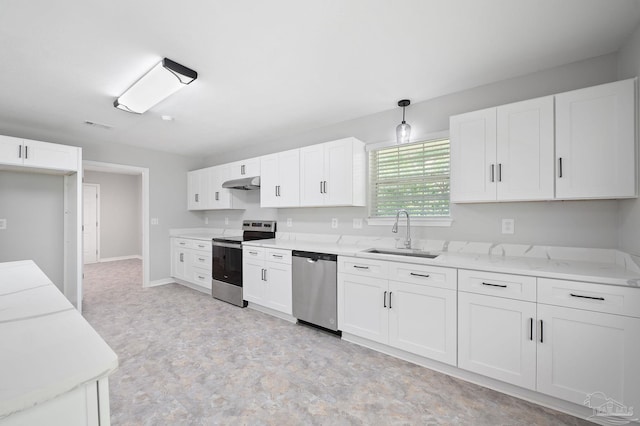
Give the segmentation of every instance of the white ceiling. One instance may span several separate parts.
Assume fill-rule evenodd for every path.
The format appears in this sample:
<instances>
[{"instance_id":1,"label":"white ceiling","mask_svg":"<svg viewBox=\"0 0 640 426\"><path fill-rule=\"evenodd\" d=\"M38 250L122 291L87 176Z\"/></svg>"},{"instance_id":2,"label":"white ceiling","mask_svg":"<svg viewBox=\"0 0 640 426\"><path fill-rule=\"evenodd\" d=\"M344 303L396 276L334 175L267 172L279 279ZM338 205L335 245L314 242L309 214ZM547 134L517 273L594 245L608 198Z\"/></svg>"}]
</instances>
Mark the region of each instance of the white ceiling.
<instances>
[{"instance_id":1,"label":"white ceiling","mask_svg":"<svg viewBox=\"0 0 640 426\"><path fill-rule=\"evenodd\" d=\"M637 26L640 19L640 0L192 0L181 2L162 0L72 0L48 1L0 0L0 133L20 136L37 134L55 141L76 140L126 144L188 155L207 155L241 149L260 142L275 143L280 137L395 108L398 99L409 98L414 103L488 83L616 51ZM198 80L141 116L114 109L111 102L164 56L199 72ZM110 130L85 125L86 120L113 126ZM172 123L160 120L161 114L174 116Z\"/></svg>"}]
</instances>

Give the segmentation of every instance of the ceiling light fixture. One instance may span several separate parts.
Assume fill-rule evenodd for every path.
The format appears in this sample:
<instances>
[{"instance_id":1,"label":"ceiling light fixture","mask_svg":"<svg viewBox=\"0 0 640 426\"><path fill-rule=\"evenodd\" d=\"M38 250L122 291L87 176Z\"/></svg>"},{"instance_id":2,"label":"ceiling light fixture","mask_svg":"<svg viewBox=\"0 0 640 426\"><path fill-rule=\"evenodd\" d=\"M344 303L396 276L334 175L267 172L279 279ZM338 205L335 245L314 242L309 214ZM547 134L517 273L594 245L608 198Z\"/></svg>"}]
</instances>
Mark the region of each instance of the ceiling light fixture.
<instances>
[{"instance_id":1,"label":"ceiling light fixture","mask_svg":"<svg viewBox=\"0 0 640 426\"><path fill-rule=\"evenodd\" d=\"M179 90L194 81L197 77L197 72L173 61L169 59L165 58L138 80L118 98L114 102L114 106L122 110L133 113L141 114Z\"/></svg>"},{"instance_id":2,"label":"ceiling light fixture","mask_svg":"<svg viewBox=\"0 0 640 426\"><path fill-rule=\"evenodd\" d=\"M410 139L411 131L411 126L405 122L405 108L410 105L410 100L405 100L398 101L398 106L402 107L403 111L403 115L401 124L396 127L397 144L401 144L408 143Z\"/></svg>"}]
</instances>

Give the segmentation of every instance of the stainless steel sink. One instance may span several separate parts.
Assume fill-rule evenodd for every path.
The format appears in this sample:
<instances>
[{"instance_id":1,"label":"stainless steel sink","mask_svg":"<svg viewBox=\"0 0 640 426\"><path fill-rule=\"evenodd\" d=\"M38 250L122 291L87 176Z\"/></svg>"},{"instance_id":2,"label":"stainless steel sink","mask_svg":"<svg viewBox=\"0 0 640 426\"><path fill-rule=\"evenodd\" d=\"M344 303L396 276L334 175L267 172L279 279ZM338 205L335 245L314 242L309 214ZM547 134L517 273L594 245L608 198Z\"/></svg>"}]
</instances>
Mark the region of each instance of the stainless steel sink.
<instances>
[{"instance_id":1,"label":"stainless steel sink","mask_svg":"<svg viewBox=\"0 0 640 426\"><path fill-rule=\"evenodd\" d=\"M438 257L440 253L432 253L419 250L403 249L374 248L363 250L364 253L370 253L392 255L402 256L417 257L433 259Z\"/></svg>"}]
</instances>

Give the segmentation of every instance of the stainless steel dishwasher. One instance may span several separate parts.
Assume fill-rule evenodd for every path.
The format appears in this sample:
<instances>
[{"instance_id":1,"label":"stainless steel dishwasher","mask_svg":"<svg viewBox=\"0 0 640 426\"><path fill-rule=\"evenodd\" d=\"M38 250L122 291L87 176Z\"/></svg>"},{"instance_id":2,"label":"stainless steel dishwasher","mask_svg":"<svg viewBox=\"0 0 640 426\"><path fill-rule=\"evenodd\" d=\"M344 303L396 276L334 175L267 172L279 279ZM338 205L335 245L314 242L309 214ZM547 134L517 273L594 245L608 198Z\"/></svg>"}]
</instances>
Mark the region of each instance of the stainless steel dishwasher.
<instances>
[{"instance_id":1,"label":"stainless steel dishwasher","mask_svg":"<svg viewBox=\"0 0 640 426\"><path fill-rule=\"evenodd\" d=\"M301 321L333 331L337 331L337 255L298 251L292 251L292 290L293 316Z\"/></svg>"}]
</instances>

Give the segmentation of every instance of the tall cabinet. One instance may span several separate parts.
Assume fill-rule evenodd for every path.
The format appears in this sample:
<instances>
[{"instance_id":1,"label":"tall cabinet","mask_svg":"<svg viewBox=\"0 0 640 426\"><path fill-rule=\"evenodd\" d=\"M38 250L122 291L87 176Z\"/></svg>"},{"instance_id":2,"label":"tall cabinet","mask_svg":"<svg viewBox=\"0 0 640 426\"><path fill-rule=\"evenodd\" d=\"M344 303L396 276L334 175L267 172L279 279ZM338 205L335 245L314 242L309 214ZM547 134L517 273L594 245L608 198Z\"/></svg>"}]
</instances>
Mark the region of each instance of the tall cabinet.
<instances>
[{"instance_id":1,"label":"tall cabinet","mask_svg":"<svg viewBox=\"0 0 640 426\"><path fill-rule=\"evenodd\" d=\"M63 245L64 257L62 290L67 299L81 312L82 304L82 275L83 261L82 238L82 148L0 135L0 170L8 170L63 175L63 195L64 221L61 225L63 229Z\"/></svg>"}]
</instances>

